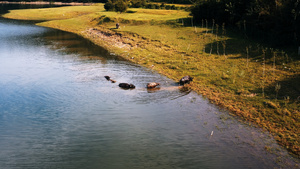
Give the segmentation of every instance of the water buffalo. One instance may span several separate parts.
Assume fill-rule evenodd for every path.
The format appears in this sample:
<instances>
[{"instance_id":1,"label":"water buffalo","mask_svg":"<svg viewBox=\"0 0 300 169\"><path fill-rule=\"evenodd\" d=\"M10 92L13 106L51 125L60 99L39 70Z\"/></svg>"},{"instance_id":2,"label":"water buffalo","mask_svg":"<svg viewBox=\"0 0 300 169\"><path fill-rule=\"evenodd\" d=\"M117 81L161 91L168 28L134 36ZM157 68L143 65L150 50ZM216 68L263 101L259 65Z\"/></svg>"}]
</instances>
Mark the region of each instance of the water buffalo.
<instances>
[{"instance_id":1,"label":"water buffalo","mask_svg":"<svg viewBox=\"0 0 300 169\"><path fill-rule=\"evenodd\" d=\"M190 83L193 79L191 76L187 75L187 76L182 77L179 82L180 85L182 85Z\"/></svg>"},{"instance_id":2,"label":"water buffalo","mask_svg":"<svg viewBox=\"0 0 300 169\"><path fill-rule=\"evenodd\" d=\"M150 89L154 88L159 85L161 84L155 82L151 82L147 84L147 88Z\"/></svg>"},{"instance_id":3,"label":"water buffalo","mask_svg":"<svg viewBox=\"0 0 300 169\"><path fill-rule=\"evenodd\" d=\"M116 81L109 78L111 77L108 76L104 76L107 80L112 82L113 83L117 82Z\"/></svg>"},{"instance_id":4,"label":"water buffalo","mask_svg":"<svg viewBox=\"0 0 300 169\"><path fill-rule=\"evenodd\" d=\"M126 89L133 89L136 87L132 84L125 83L121 83L120 82L119 87Z\"/></svg>"}]
</instances>

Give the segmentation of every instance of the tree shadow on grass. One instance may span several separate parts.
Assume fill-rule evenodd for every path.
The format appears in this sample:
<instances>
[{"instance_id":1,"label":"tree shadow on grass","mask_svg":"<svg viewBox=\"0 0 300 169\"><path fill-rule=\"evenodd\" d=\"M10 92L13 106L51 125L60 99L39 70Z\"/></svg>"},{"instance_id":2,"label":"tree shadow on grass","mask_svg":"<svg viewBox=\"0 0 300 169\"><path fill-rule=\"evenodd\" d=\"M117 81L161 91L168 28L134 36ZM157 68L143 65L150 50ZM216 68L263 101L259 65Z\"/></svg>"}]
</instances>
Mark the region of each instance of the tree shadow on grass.
<instances>
[{"instance_id":1,"label":"tree shadow on grass","mask_svg":"<svg viewBox=\"0 0 300 169\"><path fill-rule=\"evenodd\" d=\"M209 54L220 55L224 55L225 52L225 55L230 55L229 59L235 59L242 58L246 57L246 51L247 43L243 42L238 41L240 40L232 39L228 39L224 41L221 40L205 45L205 52ZM236 57L231 57L231 55L236 55ZM253 58L253 55L252 56Z\"/></svg>"},{"instance_id":2,"label":"tree shadow on grass","mask_svg":"<svg viewBox=\"0 0 300 169\"><path fill-rule=\"evenodd\" d=\"M264 43L248 38L246 34L239 30L233 29L229 29L225 36L229 39L223 40L219 37L223 36L219 33L218 35L214 32L214 36L218 36L218 39L219 40L214 39L212 43L210 43L205 46L206 50L206 53L209 53L217 55L224 54L229 55L231 56L227 58L229 59L233 59L246 58L255 59L261 60L263 56L263 49L265 52L265 59L269 59L273 58L275 52L278 57L283 56L287 54L291 58L295 61L300 60L300 57L298 57L296 47L292 46L289 46L281 48L272 48L272 42L264 42ZM203 34L206 32L202 32ZM210 33L212 32L207 32ZM225 52L224 50L225 47Z\"/></svg>"},{"instance_id":3,"label":"tree shadow on grass","mask_svg":"<svg viewBox=\"0 0 300 169\"><path fill-rule=\"evenodd\" d=\"M266 59L273 57L273 53L272 49L279 51L286 51L286 53L295 60L300 60L300 57L298 57L298 47L291 45L287 46L283 45L287 40L284 41L273 36L268 32L263 32L259 30L255 30L251 29L247 30L233 26L226 26L224 31L221 24L218 27L218 33L216 29L216 24L212 25L212 21L206 22L208 21L204 20L200 23L196 24L190 16L186 18L180 18L176 20L177 26L191 27L200 28L206 28L210 30L197 33L204 34L213 34L214 37L218 37L218 40L210 38L208 35L204 40L210 40L214 42L205 45L205 52L209 54L222 55L236 55L227 58L232 59L247 58L247 47L248 49L248 58L258 58L262 56L262 50L265 49L270 50L266 52ZM220 38L223 36L227 37L228 39L224 41ZM212 32L212 28L214 29ZM225 30L225 34L223 34Z\"/></svg>"},{"instance_id":4,"label":"tree shadow on grass","mask_svg":"<svg viewBox=\"0 0 300 169\"><path fill-rule=\"evenodd\" d=\"M278 90L278 94L277 99L280 100L288 99L293 102L297 102L300 103L300 74L295 74L281 81L278 81L272 84L265 88L265 92L272 98L270 99L276 99L276 89L275 91L276 85L280 85L280 89Z\"/></svg>"}]
</instances>

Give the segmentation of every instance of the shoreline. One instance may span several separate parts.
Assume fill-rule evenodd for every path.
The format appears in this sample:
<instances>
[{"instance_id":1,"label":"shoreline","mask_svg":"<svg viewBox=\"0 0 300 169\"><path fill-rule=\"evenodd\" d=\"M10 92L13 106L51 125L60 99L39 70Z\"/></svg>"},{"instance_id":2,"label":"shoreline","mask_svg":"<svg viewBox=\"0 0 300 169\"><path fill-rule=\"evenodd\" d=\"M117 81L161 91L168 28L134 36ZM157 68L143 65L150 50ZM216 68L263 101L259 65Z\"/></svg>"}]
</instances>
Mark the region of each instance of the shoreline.
<instances>
[{"instance_id":1,"label":"shoreline","mask_svg":"<svg viewBox=\"0 0 300 169\"><path fill-rule=\"evenodd\" d=\"M130 40L130 36L140 36L138 35L131 35L126 32L113 31L103 27L95 27L84 31L80 33L77 32L68 31L73 33L77 34L81 36L99 46L104 48L110 52L114 53L120 56L130 62L146 67L159 73L177 82L179 81L179 77L174 77L174 75L166 72L162 69L157 69L154 67L159 65L153 65L151 66L143 64L143 59L137 57L134 53L134 49L140 48L144 49L142 44L148 43L152 43L152 40L142 37L138 37L140 44L135 44L134 41ZM218 89L211 86L204 86L195 82L187 85L186 87L194 91L198 94L208 99L212 103L228 111L228 113L241 119L240 122L253 126L261 128L261 129L269 132L276 138L275 133L271 132L264 126L262 127L258 122L258 125L251 115L248 114L246 109L249 108L251 112L255 110L250 106L242 108L241 107L240 103L230 101L229 105L226 101L221 101L231 97L243 97L252 98L256 97L257 93L252 93L248 94L246 93L242 93L238 96L228 93L224 93ZM59 29L65 31L69 30L67 30L54 27L51 28ZM264 121L268 125L272 125L270 122ZM286 148L284 144L283 146L279 141L278 144ZM300 158L295 154L290 154L298 158ZM159 47L157 48L152 49L157 51ZM135 57L129 57L129 55L133 56ZM166 50L172 50L171 48Z\"/></svg>"},{"instance_id":2,"label":"shoreline","mask_svg":"<svg viewBox=\"0 0 300 169\"><path fill-rule=\"evenodd\" d=\"M51 21L37 24L37 25L61 30L74 33L79 35L99 46L103 47L110 52L114 53L129 61L151 69L176 81L184 74L190 74L194 68L189 68L185 62L184 67L179 66L179 62L183 62L182 55L184 55L186 60L198 61L199 58L205 67L196 67L198 71L208 71L214 76L221 74L220 80L226 82L231 79L228 74L222 74L215 68L210 65L206 67L205 62L209 64L209 60L201 60L208 56L198 56L168 45L156 40L137 33L125 31L121 29L115 31L111 26L99 24L99 20L92 19L88 16L79 15L79 19L75 21L71 19L58 21ZM236 93L217 85L202 81L204 77L201 79L197 79L192 83L187 86L199 94L207 98L213 103L229 111L230 115L238 116L244 123L257 125L264 130L268 130L278 142L282 146L299 158L299 145L297 144L298 132L297 126L292 126L293 131L289 131L291 126L285 127L286 123L280 121L276 123L277 118L281 118L292 117L292 120L297 119L297 110L291 112L283 106L274 106L272 102L265 98L261 98L254 92L246 92L242 90L240 93ZM80 23L85 27L74 27L73 23L78 23L78 21L85 21ZM223 57L219 59L220 61L230 63L228 59ZM255 105L250 101L258 99L259 104ZM296 138L295 142L289 142L289 138ZM274 117L267 119L270 117L268 113L274 113ZM283 125L282 127L273 127L278 124ZM272 70L271 67L267 69ZM236 78L235 74L233 77Z\"/></svg>"}]
</instances>

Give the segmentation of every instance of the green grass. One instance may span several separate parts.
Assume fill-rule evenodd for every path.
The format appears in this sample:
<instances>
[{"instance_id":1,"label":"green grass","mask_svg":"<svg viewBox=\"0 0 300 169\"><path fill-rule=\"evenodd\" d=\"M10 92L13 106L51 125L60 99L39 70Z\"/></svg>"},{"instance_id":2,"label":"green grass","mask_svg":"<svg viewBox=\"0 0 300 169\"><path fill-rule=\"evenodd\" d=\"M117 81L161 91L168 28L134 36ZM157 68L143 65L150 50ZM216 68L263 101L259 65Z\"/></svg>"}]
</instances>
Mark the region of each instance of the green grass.
<instances>
[{"instance_id":1,"label":"green grass","mask_svg":"<svg viewBox=\"0 0 300 169\"><path fill-rule=\"evenodd\" d=\"M50 8L32 9L28 9L14 10L13 13L9 13L4 16L7 18L17 19L32 20L45 20L43 21L52 20L65 19L72 18L83 15L94 13L100 10L104 10L104 7L101 5L95 5L91 6L70 6L64 7Z\"/></svg>"},{"instance_id":2,"label":"green grass","mask_svg":"<svg viewBox=\"0 0 300 169\"><path fill-rule=\"evenodd\" d=\"M97 15L105 15L108 17L116 19L121 19L143 21L149 21L153 20L160 21L172 20L177 19L181 17L186 17L190 14L188 12L179 10L156 10L137 8L133 8L129 10L130 12L125 13L107 12L104 10L104 6L102 4L98 5L86 6L72 6L52 8L30 9L14 10L13 13L9 13L4 16L7 18L21 19L30 20L50 20L67 19L76 17L93 13Z\"/></svg>"},{"instance_id":3,"label":"green grass","mask_svg":"<svg viewBox=\"0 0 300 169\"><path fill-rule=\"evenodd\" d=\"M147 9L137 8L133 8L128 10L132 12L128 12L124 13L110 12L101 12L95 13L101 15L105 14L107 17L124 19L128 20L147 21L156 20L154 21L159 21L174 20L182 17L186 18L189 14L188 12L180 10L161 10Z\"/></svg>"},{"instance_id":4,"label":"green grass","mask_svg":"<svg viewBox=\"0 0 300 169\"><path fill-rule=\"evenodd\" d=\"M252 41L247 40L243 36L224 29L220 25L216 31L216 24L213 31L211 26L199 23L202 26L192 27L188 24L192 21L187 12L175 10L130 9L130 13L105 12L102 4L91 6L62 7L58 8L29 10L16 10L4 16L10 18L36 20L49 20L45 22L38 23L38 25L56 28L78 34L131 61L153 69L177 81L181 77L188 74L195 78L189 87L206 97L216 104L229 110L232 114L240 117L249 123L257 125L273 134L277 142L299 158L300 152L300 97L300 66L299 57L294 53L286 52L281 49L272 49ZM112 45L105 41L100 41L98 35L90 33L90 28L111 34L111 38L118 38L131 48L123 48ZM114 25L119 22L122 28L117 30ZM275 86L280 83L280 89L276 91Z\"/></svg>"}]
</instances>

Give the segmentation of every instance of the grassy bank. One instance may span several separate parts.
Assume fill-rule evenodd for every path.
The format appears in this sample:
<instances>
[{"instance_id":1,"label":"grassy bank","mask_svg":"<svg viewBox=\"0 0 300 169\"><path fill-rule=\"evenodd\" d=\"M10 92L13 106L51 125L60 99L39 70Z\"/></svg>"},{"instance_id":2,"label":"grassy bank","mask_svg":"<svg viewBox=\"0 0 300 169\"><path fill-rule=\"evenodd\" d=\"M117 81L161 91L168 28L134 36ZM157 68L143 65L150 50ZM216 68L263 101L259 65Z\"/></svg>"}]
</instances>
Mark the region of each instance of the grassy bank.
<instances>
[{"instance_id":1,"label":"grassy bank","mask_svg":"<svg viewBox=\"0 0 300 169\"><path fill-rule=\"evenodd\" d=\"M244 38L241 34L234 34L221 25L209 25L204 21L196 26L191 26L191 19L188 12L182 11L139 9L131 9L126 13L105 12L102 4L90 6L82 6L51 8L47 9L21 10L12 11L3 17L16 19L39 20L45 20L37 25L60 29L78 34L111 51L131 61L152 69L177 81L184 75L190 75L194 77L194 81L188 86L193 90L206 97L216 104L229 110L232 114L240 117L245 121L257 125L273 134L277 142L299 158L300 154L300 67L299 58L296 54L277 49L272 49ZM121 29L115 29L115 23L120 23Z\"/></svg>"}]
</instances>

